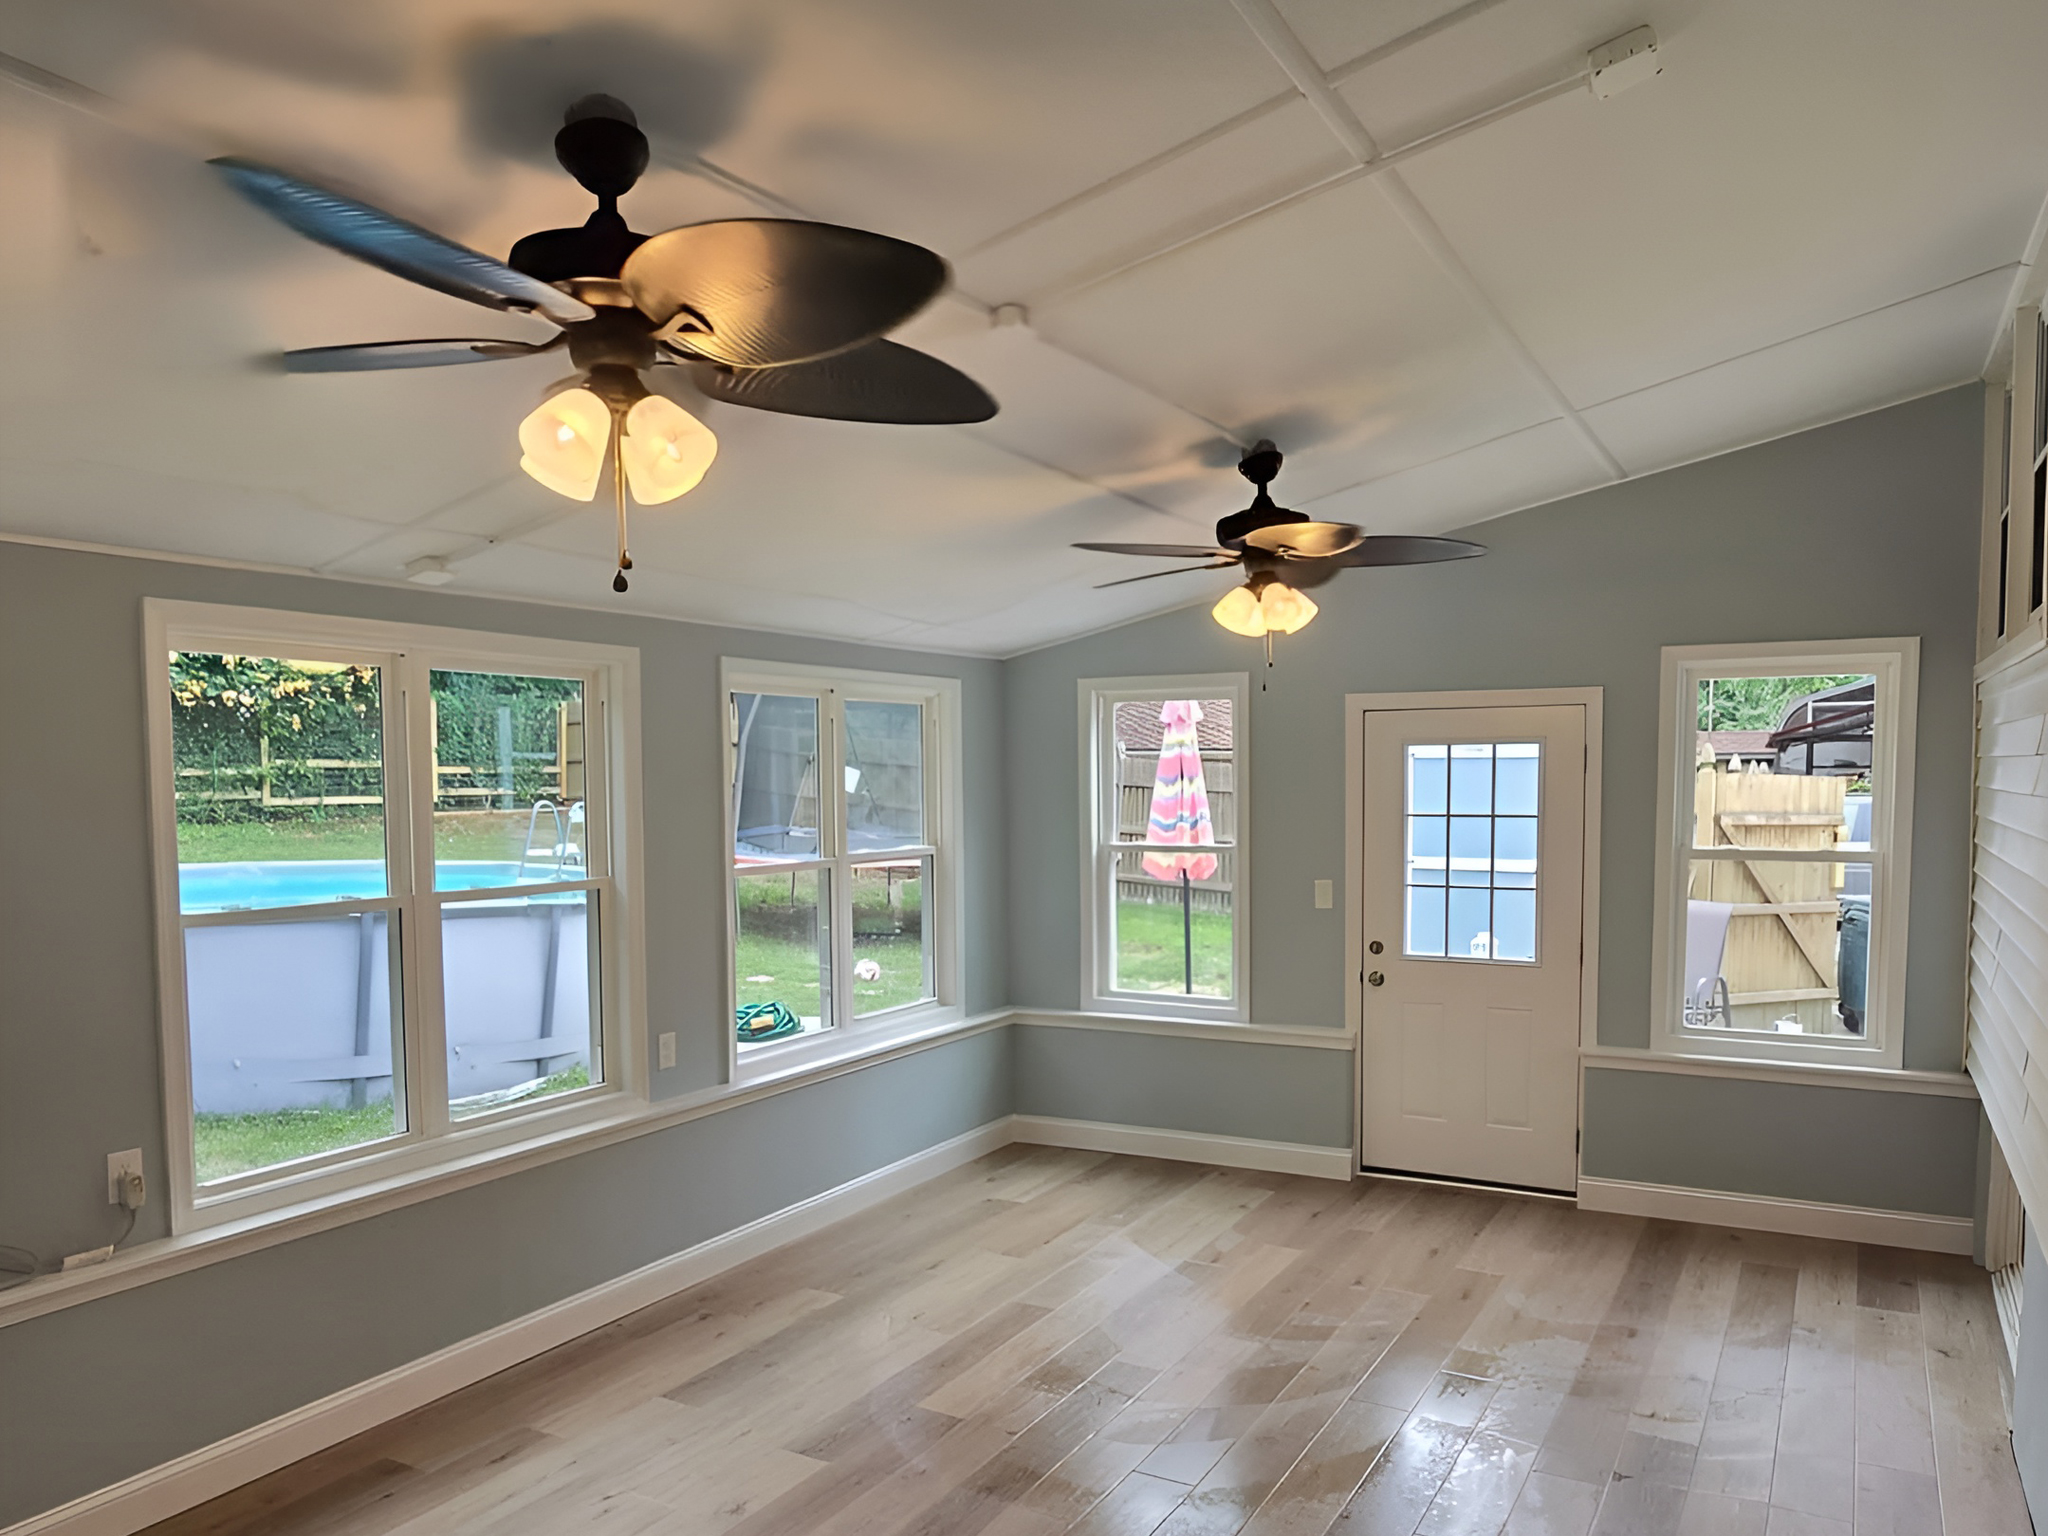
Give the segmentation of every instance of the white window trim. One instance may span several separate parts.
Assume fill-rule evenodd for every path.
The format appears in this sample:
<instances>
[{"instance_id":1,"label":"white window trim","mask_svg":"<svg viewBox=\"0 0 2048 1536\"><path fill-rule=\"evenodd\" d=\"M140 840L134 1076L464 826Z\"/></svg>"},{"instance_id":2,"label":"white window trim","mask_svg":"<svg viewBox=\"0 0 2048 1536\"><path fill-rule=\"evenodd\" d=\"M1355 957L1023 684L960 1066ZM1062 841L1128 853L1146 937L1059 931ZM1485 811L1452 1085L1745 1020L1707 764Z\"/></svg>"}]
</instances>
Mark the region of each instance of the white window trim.
<instances>
[{"instance_id":1,"label":"white window trim","mask_svg":"<svg viewBox=\"0 0 2048 1536\"><path fill-rule=\"evenodd\" d=\"M753 1083L869 1051L898 1038L908 1040L965 1018L961 948L966 918L963 860L962 685L957 678L781 663L722 657L719 708L725 911L723 1035L729 1084ZM831 968L833 1029L741 1049L732 1024L737 1004L736 945L738 934L736 882L732 854L737 833L731 792L736 749L726 715L735 691L820 697L820 784L843 786L843 745L835 699L915 702L924 706L926 829L938 837L921 848L932 856L936 900L926 903L926 913L937 921L932 940L934 999L855 1018L852 1011L852 937L849 923L833 922ZM820 817L836 847L845 794L820 794ZM804 868L842 862L832 856L801 862Z\"/></svg>"},{"instance_id":2,"label":"white window trim","mask_svg":"<svg viewBox=\"0 0 2048 1536\"><path fill-rule=\"evenodd\" d=\"M1668 1054L1796 1063L1828 1062L1894 1070L1902 1066L1917 721L1918 637L1664 647L1659 712L1658 820L1651 1009L1653 1050ZM1878 728L1873 753L1872 949L1879 959L1868 975L1866 1042L1850 1045L1835 1037L1777 1036L1727 1030L1687 1030L1682 1023L1684 929L1692 847L1693 770L1697 747L1696 682L1711 676L1874 674Z\"/></svg>"},{"instance_id":3,"label":"white window trim","mask_svg":"<svg viewBox=\"0 0 2048 1536\"><path fill-rule=\"evenodd\" d=\"M1245 672L1080 679L1078 683L1081 867L1080 905L1082 945L1080 991L1085 1012L1246 1024L1250 1021L1251 833L1249 678ZM1196 697L1226 695L1233 703L1233 778L1236 801L1236 841L1233 848L1233 996L1226 1000L1209 1000L1177 994L1148 994L1116 990L1111 984L1114 959L1113 912L1100 896L1106 880L1102 835L1103 793L1113 755L1114 741L1103 725L1107 706L1135 700Z\"/></svg>"},{"instance_id":4,"label":"white window trim","mask_svg":"<svg viewBox=\"0 0 2048 1536\"><path fill-rule=\"evenodd\" d=\"M142 625L152 855L170 1217L174 1235L235 1223L460 1164L481 1155L599 1130L646 1106L637 649L295 612L145 599ZM585 732L607 791L609 877L611 901L598 935L603 1084L456 1125L446 1118L444 1061L425 1042L438 1028L439 1006L426 1018L418 961L404 970L409 1023L403 1061L417 1122L395 1140L303 1160L202 1192L196 1184L178 869L168 652L212 648L263 654L328 650L436 665L577 675L590 680L603 724ZM386 825L403 818L398 846L432 835L431 802L418 783L386 781ZM397 725L409 739L429 729L430 700L408 687L398 666L382 690L387 732ZM421 923L410 936L421 951L439 939ZM409 761L408 781L420 777L419 761Z\"/></svg>"}]
</instances>

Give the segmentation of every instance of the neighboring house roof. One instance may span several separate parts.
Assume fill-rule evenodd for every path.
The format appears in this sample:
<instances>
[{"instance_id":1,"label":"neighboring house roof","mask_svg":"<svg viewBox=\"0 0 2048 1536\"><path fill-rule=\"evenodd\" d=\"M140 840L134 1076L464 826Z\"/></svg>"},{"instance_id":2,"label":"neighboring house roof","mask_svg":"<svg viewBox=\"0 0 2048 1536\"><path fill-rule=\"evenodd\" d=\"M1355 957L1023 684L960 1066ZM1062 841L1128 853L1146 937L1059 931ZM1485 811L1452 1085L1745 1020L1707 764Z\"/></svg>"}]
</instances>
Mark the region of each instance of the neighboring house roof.
<instances>
[{"instance_id":1,"label":"neighboring house roof","mask_svg":"<svg viewBox=\"0 0 2048 1536\"><path fill-rule=\"evenodd\" d=\"M1718 730L1698 732L1700 741L1711 746L1717 757L1739 756L1748 757L1761 757L1771 754L1770 740L1772 732L1765 730Z\"/></svg>"},{"instance_id":2,"label":"neighboring house roof","mask_svg":"<svg viewBox=\"0 0 2048 1536\"><path fill-rule=\"evenodd\" d=\"M1132 701L1115 705L1115 737L1121 748L1130 753L1157 752L1162 744L1163 728L1159 719L1160 703ZM1197 727L1198 748L1205 753L1228 753L1233 747L1233 701L1226 699L1201 699L1203 717Z\"/></svg>"}]
</instances>

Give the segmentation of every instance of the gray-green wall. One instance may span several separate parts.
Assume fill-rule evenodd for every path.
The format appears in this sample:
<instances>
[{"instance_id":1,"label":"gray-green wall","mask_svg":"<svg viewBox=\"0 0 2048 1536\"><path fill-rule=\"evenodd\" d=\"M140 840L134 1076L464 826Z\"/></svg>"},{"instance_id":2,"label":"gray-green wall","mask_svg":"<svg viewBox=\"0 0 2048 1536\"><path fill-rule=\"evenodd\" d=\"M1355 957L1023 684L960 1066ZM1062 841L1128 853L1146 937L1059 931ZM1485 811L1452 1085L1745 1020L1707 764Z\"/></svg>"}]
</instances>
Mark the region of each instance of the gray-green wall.
<instances>
[{"instance_id":1,"label":"gray-green wall","mask_svg":"<svg viewBox=\"0 0 2048 1536\"><path fill-rule=\"evenodd\" d=\"M1968 387L1467 529L1490 548L1485 558L1434 568L1349 573L1317 593L1323 613L1307 630L1276 642L1276 668L1264 671L1257 644L1228 634L1207 617L1220 577L1189 577L1205 600L1181 610L1013 659L1006 667L1010 824L1010 991L1021 1006L1081 1007L1076 683L1080 678L1248 670L1255 674L1245 738L1251 766L1250 1013L1257 1024L1340 1028L1343 1019L1343 912L1313 907L1312 881L1343 878L1343 695L1354 693L1598 685L1605 691L1598 1038L1607 1046L1647 1046L1660 647L1673 644L1916 635L1923 641L1904 1055L1907 1067L1958 1070L1962 1058L1981 392ZM1968 1215L1976 1115L1969 1101L1619 1073L1586 1103L1587 1170L1611 1177L1808 1198ZM1212 1070L1200 1042L1141 1035L1144 1063L1125 1081L1060 1067L1055 1057L1097 1050L1080 1031L1047 1031L1029 1100L1031 1113L1136 1119L1163 1097L1202 1102ZM1304 1140L1296 1103L1270 1100L1271 1111L1233 1134ZM1643 1105L1682 1100L1692 1121L1665 1125ZM1928 1175L1898 1183L1900 1135ZM1831 1126L1832 1145L1809 1146L1801 1122Z\"/></svg>"},{"instance_id":2,"label":"gray-green wall","mask_svg":"<svg viewBox=\"0 0 2048 1536\"><path fill-rule=\"evenodd\" d=\"M148 596L322 612L635 646L641 654L648 1034L678 1032L677 1067L654 1075L654 1096L668 1098L722 1081L725 1006L719 656L731 655L960 677L966 781L965 1005L983 1013L1005 1000L1001 664L547 607L0 543L0 840L10 875L0 886L0 1240L53 1256L105 1243L113 1231L103 1192L106 1153L141 1146L151 1188L166 1189L144 776L141 603ZM0 1330L0 1527L753 1219L1010 1112L1008 1034L999 1030ZM168 1230L160 1199L141 1212L137 1241Z\"/></svg>"}]
</instances>

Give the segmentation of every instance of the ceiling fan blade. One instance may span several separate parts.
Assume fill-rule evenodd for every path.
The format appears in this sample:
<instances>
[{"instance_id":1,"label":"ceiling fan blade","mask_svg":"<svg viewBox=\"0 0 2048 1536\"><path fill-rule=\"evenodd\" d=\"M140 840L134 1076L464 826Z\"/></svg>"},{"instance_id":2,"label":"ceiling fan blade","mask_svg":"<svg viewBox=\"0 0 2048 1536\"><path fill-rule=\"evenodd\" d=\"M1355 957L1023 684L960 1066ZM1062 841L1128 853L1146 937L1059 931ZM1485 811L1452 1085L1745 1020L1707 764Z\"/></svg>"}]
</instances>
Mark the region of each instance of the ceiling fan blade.
<instances>
[{"instance_id":1,"label":"ceiling fan blade","mask_svg":"<svg viewBox=\"0 0 2048 1536\"><path fill-rule=\"evenodd\" d=\"M1356 546L1329 558L1339 566L1389 566L1431 563L1475 557L1486 553L1485 546L1464 540L1424 536L1382 535L1368 537Z\"/></svg>"},{"instance_id":2,"label":"ceiling fan blade","mask_svg":"<svg viewBox=\"0 0 2048 1536\"><path fill-rule=\"evenodd\" d=\"M1206 565L1177 567L1104 583L1096 584L1096 590L1192 571L1209 571L1236 567L1239 562L1232 559L1216 561Z\"/></svg>"},{"instance_id":3,"label":"ceiling fan blade","mask_svg":"<svg viewBox=\"0 0 2048 1536\"><path fill-rule=\"evenodd\" d=\"M708 398L775 412L848 421L908 424L956 424L987 420L997 412L996 401L973 379L937 358L892 342L878 339L819 359L769 368L735 369L700 363L690 368L693 381Z\"/></svg>"},{"instance_id":4,"label":"ceiling fan blade","mask_svg":"<svg viewBox=\"0 0 2048 1536\"><path fill-rule=\"evenodd\" d=\"M238 193L298 233L407 280L476 303L500 309L537 312L564 325L591 318L593 310L583 302L500 261L446 239L398 217L255 162L225 156L209 162Z\"/></svg>"},{"instance_id":5,"label":"ceiling fan blade","mask_svg":"<svg viewBox=\"0 0 2048 1536\"><path fill-rule=\"evenodd\" d=\"M1226 556L1236 559L1234 552L1214 546L1107 542L1077 542L1070 547L1093 551L1147 557L1211 559Z\"/></svg>"},{"instance_id":6,"label":"ceiling fan blade","mask_svg":"<svg viewBox=\"0 0 2048 1536\"><path fill-rule=\"evenodd\" d=\"M1256 530L1244 536L1244 543L1251 547L1297 559L1327 558L1357 547L1365 538L1363 531L1352 524L1309 521L1276 525Z\"/></svg>"},{"instance_id":7,"label":"ceiling fan blade","mask_svg":"<svg viewBox=\"0 0 2048 1536\"><path fill-rule=\"evenodd\" d=\"M869 232L816 222L778 219L739 219L684 226L651 236L626 259L619 277L637 306L662 329L658 333L702 358L736 367L771 367L819 358L879 337L916 313L944 287L949 272L943 259L923 247Z\"/></svg>"},{"instance_id":8,"label":"ceiling fan blade","mask_svg":"<svg viewBox=\"0 0 2048 1536\"><path fill-rule=\"evenodd\" d=\"M550 342L537 344L490 339L441 339L346 345L298 349L279 354L277 361L285 372L306 374L407 369L450 365L539 355L559 347L566 338L559 336Z\"/></svg>"}]
</instances>

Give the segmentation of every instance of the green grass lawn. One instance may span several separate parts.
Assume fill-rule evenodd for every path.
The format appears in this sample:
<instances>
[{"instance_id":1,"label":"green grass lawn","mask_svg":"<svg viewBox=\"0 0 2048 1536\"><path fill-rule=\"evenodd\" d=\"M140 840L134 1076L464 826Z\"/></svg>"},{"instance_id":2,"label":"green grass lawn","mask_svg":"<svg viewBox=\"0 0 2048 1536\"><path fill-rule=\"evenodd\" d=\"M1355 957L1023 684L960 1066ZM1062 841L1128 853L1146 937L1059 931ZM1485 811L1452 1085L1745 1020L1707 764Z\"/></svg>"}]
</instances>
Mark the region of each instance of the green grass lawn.
<instances>
[{"instance_id":1,"label":"green grass lawn","mask_svg":"<svg viewBox=\"0 0 2048 1536\"><path fill-rule=\"evenodd\" d=\"M308 1108L245 1114L199 1114L194 1117L194 1148L197 1179L201 1185L304 1158L357 1146L397 1134L393 1100L386 1098L358 1108ZM589 1086L588 1069L581 1065L548 1076L523 1102Z\"/></svg>"},{"instance_id":2,"label":"green grass lawn","mask_svg":"<svg viewBox=\"0 0 2048 1536\"><path fill-rule=\"evenodd\" d=\"M820 968L816 951L811 945L766 934L742 932L735 953L736 1001L739 1006L779 1000L801 1017L821 1016ZM873 959L881 966L882 976L873 982L855 979L853 986L856 1014L871 1013L917 1001L925 995L921 946L917 934L860 937L855 946L855 960Z\"/></svg>"},{"instance_id":3,"label":"green grass lawn","mask_svg":"<svg viewBox=\"0 0 2048 1536\"><path fill-rule=\"evenodd\" d=\"M1182 910L1178 904L1119 901L1117 905L1117 985L1122 990L1186 993ZM1191 925L1194 995L1210 997L1231 996L1232 966L1232 922L1227 913L1194 911Z\"/></svg>"},{"instance_id":4,"label":"green grass lawn","mask_svg":"<svg viewBox=\"0 0 2048 1536\"><path fill-rule=\"evenodd\" d=\"M355 1146L396 1134L396 1119L392 1101L388 1098L355 1109L296 1109L248 1114L201 1114L194 1116L194 1152L198 1182L204 1184L297 1159Z\"/></svg>"}]
</instances>

